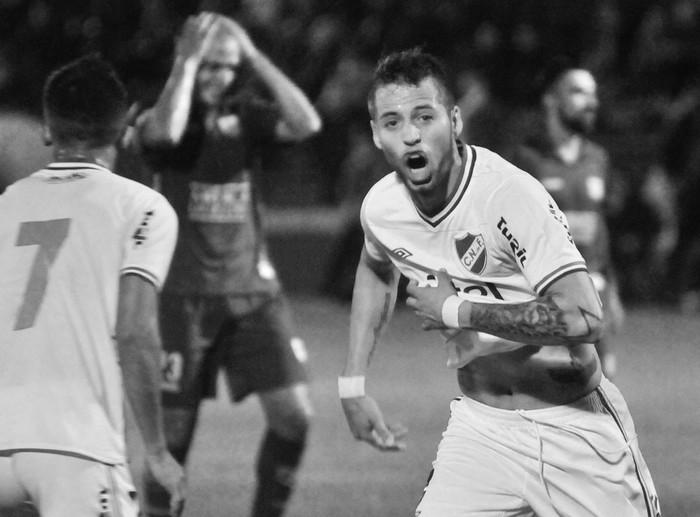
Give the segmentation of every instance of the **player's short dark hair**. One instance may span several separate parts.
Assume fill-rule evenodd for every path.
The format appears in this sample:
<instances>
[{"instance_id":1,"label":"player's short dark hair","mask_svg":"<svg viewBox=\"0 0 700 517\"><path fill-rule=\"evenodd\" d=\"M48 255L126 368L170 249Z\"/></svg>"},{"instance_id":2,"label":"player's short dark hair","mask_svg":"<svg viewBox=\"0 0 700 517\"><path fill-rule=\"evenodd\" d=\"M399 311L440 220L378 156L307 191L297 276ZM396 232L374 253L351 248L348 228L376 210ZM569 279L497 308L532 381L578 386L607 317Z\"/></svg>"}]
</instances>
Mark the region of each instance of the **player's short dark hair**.
<instances>
[{"instance_id":1,"label":"player's short dark hair","mask_svg":"<svg viewBox=\"0 0 700 517\"><path fill-rule=\"evenodd\" d=\"M583 68L579 61L574 56L567 54L560 54L549 60L535 78L535 84L536 90L540 97L550 91L569 71Z\"/></svg>"},{"instance_id":2,"label":"player's short dark hair","mask_svg":"<svg viewBox=\"0 0 700 517\"><path fill-rule=\"evenodd\" d=\"M43 97L44 115L54 141L61 143L80 142L92 148L105 146L113 143L119 138L126 124L128 109L128 95L125 87L112 66L96 54L91 54L73 61L51 73L44 86Z\"/></svg>"},{"instance_id":3,"label":"player's short dark hair","mask_svg":"<svg viewBox=\"0 0 700 517\"><path fill-rule=\"evenodd\" d=\"M449 110L454 104L454 96L448 85L448 78L441 62L434 56L426 52L420 47L414 47L409 49L392 53L381 58L376 67L373 81L368 92L368 106L371 117L374 118L376 113L375 100L376 91L381 87L388 84L405 84L415 86L419 85L425 78L433 78L441 93L443 103Z\"/></svg>"}]
</instances>

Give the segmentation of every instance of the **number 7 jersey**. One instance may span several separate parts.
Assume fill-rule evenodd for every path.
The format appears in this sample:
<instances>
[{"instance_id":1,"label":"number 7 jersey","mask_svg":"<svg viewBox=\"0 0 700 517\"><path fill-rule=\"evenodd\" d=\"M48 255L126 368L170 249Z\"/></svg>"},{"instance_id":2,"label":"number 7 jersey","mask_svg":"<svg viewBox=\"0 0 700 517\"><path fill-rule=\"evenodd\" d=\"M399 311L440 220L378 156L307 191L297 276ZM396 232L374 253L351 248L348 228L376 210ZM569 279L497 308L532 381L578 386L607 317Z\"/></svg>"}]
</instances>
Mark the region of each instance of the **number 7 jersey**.
<instances>
[{"instance_id":1,"label":"number 7 jersey","mask_svg":"<svg viewBox=\"0 0 700 517\"><path fill-rule=\"evenodd\" d=\"M122 379L114 340L120 275L129 273L141 275L160 288L166 277L177 235L177 217L163 196L140 184L114 174L102 167L87 163L54 163L9 187L0 197L0 450L37 449L76 454L107 463L124 463L124 407Z\"/></svg>"}]
</instances>

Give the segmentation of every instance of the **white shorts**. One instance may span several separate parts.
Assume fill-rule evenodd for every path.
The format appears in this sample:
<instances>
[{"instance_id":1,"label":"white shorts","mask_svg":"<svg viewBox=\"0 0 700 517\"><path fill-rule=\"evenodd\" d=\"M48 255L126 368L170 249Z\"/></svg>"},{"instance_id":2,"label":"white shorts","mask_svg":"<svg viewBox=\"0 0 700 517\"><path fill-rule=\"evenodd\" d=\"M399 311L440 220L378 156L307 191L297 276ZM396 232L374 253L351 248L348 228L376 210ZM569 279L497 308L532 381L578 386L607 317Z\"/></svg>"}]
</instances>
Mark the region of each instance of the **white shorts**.
<instances>
[{"instance_id":1,"label":"white shorts","mask_svg":"<svg viewBox=\"0 0 700 517\"><path fill-rule=\"evenodd\" d=\"M138 517L138 506L135 490L128 467L124 465L109 465L83 458L45 451L23 451L0 457L0 507L14 507L29 503L36 507L42 517Z\"/></svg>"},{"instance_id":2,"label":"white shorts","mask_svg":"<svg viewBox=\"0 0 700 517\"><path fill-rule=\"evenodd\" d=\"M565 517L660 517L658 498L648 469L639 450L633 423L626 404L618 389L606 378L593 393L569 405L537 410L503 410L484 405L466 397L454 400L451 405L451 417L438 449L430 479L416 511L416 517L508 517L512 516Z\"/></svg>"}]
</instances>

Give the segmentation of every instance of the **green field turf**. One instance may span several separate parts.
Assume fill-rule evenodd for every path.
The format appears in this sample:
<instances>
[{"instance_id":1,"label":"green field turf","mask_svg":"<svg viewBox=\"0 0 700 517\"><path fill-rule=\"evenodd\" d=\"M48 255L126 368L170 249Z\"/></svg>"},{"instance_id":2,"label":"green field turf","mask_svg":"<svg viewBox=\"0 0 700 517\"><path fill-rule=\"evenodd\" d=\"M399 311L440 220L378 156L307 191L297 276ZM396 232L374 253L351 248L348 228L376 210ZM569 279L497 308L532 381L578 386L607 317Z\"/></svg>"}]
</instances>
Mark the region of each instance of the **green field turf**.
<instances>
[{"instance_id":1,"label":"green field turf","mask_svg":"<svg viewBox=\"0 0 700 517\"><path fill-rule=\"evenodd\" d=\"M421 331L417 319L406 308L398 310L383 344L377 349L366 385L390 421L401 421L409 427L408 448L404 453L381 453L351 438L336 395L336 380L344 359L349 311L348 306L322 298L295 298L294 303L297 324L311 354L312 384L316 415L302 474L288 517L412 516L447 418L449 400L458 393L454 372L444 367L445 355L439 340ZM640 443L657 485L664 517L700 517L700 407L700 337L700 317L683 317L665 309L630 309L626 325L618 346L619 373L616 379L635 417ZM247 516L254 481L253 466L263 423L260 407L254 398L232 407L225 396L205 404L189 467L190 489L185 517Z\"/></svg>"}]
</instances>

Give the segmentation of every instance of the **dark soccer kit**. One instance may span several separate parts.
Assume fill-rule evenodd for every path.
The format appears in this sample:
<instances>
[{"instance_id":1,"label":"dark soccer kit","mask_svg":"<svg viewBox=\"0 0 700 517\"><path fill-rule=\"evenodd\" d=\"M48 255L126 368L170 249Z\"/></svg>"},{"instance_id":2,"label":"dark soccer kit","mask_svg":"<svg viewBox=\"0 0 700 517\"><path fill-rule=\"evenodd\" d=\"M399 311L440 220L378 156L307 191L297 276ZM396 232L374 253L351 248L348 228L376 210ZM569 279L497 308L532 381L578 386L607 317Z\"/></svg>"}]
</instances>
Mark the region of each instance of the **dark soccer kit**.
<instances>
[{"instance_id":1,"label":"dark soccer kit","mask_svg":"<svg viewBox=\"0 0 700 517\"><path fill-rule=\"evenodd\" d=\"M245 102L231 107L207 128L191 122L181 144L176 149L148 149L146 155L152 168L158 172L159 188L176 210L180 222L179 239L168 278L161 298L161 322L163 342L167 354L164 369L164 404L168 407L196 407L202 398L214 396L218 368L224 369L234 401L240 400L250 393L274 389L306 380L304 344L293 333L292 318L274 269L268 258L262 233L252 172L255 166L255 150L258 142L272 139L277 113L262 102ZM224 135L221 128L227 121L238 126L238 136L229 127Z\"/></svg>"},{"instance_id":2,"label":"dark soccer kit","mask_svg":"<svg viewBox=\"0 0 700 517\"><path fill-rule=\"evenodd\" d=\"M610 237L604 216L604 205L610 165L607 152L600 146L588 139L583 140L580 157L574 162L569 164L564 162L554 152L551 145L544 135L537 135L518 148L512 162L538 179L554 199L567 218L569 230L578 248L585 260L591 277L603 301L605 308L611 306L616 295L616 281L611 255Z\"/></svg>"}]
</instances>

